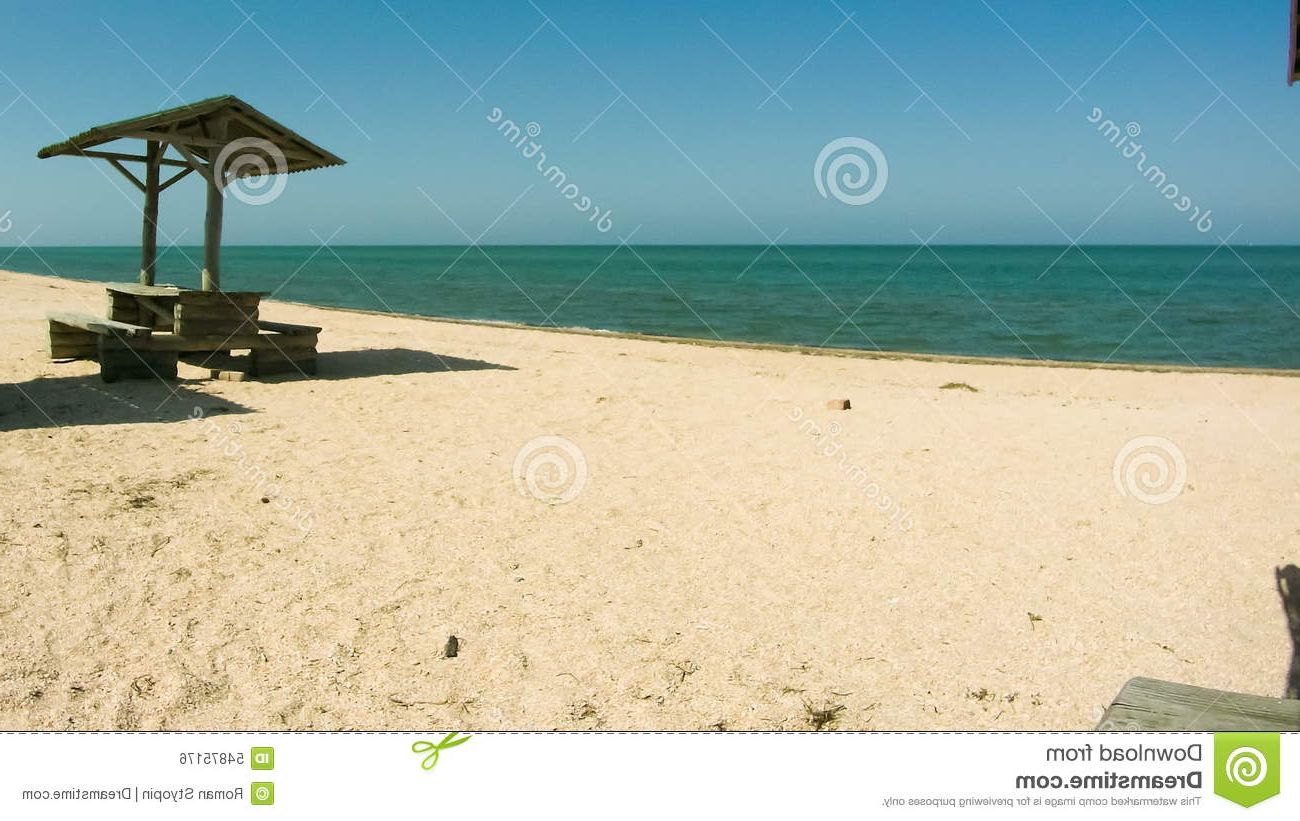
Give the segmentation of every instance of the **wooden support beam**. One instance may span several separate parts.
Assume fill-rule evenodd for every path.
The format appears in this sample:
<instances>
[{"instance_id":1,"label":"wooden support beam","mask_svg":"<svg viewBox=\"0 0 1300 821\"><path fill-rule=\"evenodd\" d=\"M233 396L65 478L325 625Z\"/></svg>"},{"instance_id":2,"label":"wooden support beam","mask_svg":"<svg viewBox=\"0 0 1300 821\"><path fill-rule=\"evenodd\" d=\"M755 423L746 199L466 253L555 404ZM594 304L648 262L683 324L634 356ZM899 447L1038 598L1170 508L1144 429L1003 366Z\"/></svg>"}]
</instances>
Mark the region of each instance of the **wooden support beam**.
<instances>
[{"instance_id":1,"label":"wooden support beam","mask_svg":"<svg viewBox=\"0 0 1300 821\"><path fill-rule=\"evenodd\" d=\"M145 196L143 215L141 251L141 266L139 274L139 282L143 285L154 285L157 256L157 224L160 188L159 182L162 145L156 141L148 141L146 151L146 177L143 189Z\"/></svg>"},{"instance_id":2,"label":"wooden support beam","mask_svg":"<svg viewBox=\"0 0 1300 821\"><path fill-rule=\"evenodd\" d=\"M175 321L174 309L160 304L150 297L136 296L136 303L144 307L159 318L164 320L170 324Z\"/></svg>"},{"instance_id":3,"label":"wooden support beam","mask_svg":"<svg viewBox=\"0 0 1300 821\"><path fill-rule=\"evenodd\" d=\"M162 141L174 145L183 145L193 148L206 148L219 149L225 146L226 140L210 137L187 134L183 134L177 131L166 131L147 130L123 134L122 137L126 138Z\"/></svg>"},{"instance_id":4,"label":"wooden support beam","mask_svg":"<svg viewBox=\"0 0 1300 821\"><path fill-rule=\"evenodd\" d=\"M90 158L94 158L124 162L139 162L143 163L148 161L147 155L139 155L115 152L92 150L81 150L78 155ZM162 159L159 164L182 168L187 167L187 163L178 160Z\"/></svg>"},{"instance_id":5,"label":"wooden support beam","mask_svg":"<svg viewBox=\"0 0 1300 821\"><path fill-rule=\"evenodd\" d=\"M130 132L122 136L129 138L161 141L178 148L203 149L214 156L231 141L224 138L186 134L173 131L149 131ZM267 135L263 138L276 145L277 150L289 160L313 161L318 158L315 154L281 146L277 143L285 139L283 135L271 134L263 127L256 127L257 134ZM235 113L233 116L249 123L254 122ZM254 130L254 126L250 125L250 130Z\"/></svg>"},{"instance_id":6,"label":"wooden support beam","mask_svg":"<svg viewBox=\"0 0 1300 821\"><path fill-rule=\"evenodd\" d=\"M210 166L201 161L183 145L172 144L185 159L188 166L210 182L213 180L213 172Z\"/></svg>"},{"instance_id":7,"label":"wooden support beam","mask_svg":"<svg viewBox=\"0 0 1300 821\"><path fill-rule=\"evenodd\" d=\"M194 167L182 163L184 168L166 181L161 184L158 190L162 192L178 181L194 171Z\"/></svg>"},{"instance_id":8,"label":"wooden support beam","mask_svg":"<svg viewBox=\"0 0 1300 821\"><path fill-rule=\"evenodd\" d=\"M114 159L109 159L108 162L143 193L145 190L145 184L141 181L123 165L118 161Z\"/></svg>"}]
</instances>

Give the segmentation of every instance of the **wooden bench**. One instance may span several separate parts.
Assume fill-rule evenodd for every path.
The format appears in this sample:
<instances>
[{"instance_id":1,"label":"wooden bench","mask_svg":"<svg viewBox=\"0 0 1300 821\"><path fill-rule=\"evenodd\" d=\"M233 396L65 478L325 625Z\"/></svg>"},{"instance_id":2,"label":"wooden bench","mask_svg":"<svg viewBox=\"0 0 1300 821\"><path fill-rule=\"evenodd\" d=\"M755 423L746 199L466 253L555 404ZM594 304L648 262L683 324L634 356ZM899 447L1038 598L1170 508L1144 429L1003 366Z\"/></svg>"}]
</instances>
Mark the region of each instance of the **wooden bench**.
<instances>
[{"instance_id":1,"label":"wooden bench","mask_svg":"<svg viewBox=\"0 0 1300 821\"><path fill-rule=\"evenodd\" d=\"M47 316L49 329L51 359L93 359L99 362L101 378L106 382L114 382L121 378L175 378L177 374L177 352L153 349L147 345L154 331L151 327L74 312L49 312Z\"/></svg>"},{"instance_id":2,"label":"wooden bench","mask_svg":"<svg viewBox=\"0 0 1300 821\"><path fill-rule=\"evenodd\" d=\"M1096 729L1103 731L1300 731L1300 700L1280 699L1210 689L1140 677L1132 679L1125 684L1103 715Z\"/></svg>"},{"instance_id":3,"label":"wooden bench","mask_svg":"<svg viewBox=\"0 0 1300 821\"><path fill-rule=\"evenodd\" d=\"M262 321L258 321L258 329L271 333L263 335L262 343L250 350L250 375L257 376L290 373L299 373L313 375L317 374L317 344L321 327Z\"/></svg>"}]
</instances>

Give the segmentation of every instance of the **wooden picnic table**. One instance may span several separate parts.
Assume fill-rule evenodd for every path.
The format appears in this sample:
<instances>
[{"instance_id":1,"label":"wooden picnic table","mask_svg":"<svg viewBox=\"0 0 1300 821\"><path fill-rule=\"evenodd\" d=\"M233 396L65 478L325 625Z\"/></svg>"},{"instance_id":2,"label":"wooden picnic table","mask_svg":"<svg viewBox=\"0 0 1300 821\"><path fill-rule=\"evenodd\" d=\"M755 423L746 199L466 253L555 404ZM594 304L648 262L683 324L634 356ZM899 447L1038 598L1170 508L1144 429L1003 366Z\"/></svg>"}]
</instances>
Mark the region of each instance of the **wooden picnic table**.
<instances>
[{"instance_id":1,"label":"wooden picnic table","mask_svg":"<svg viewBox=\"0 0 1300 821\"><path fill-rule=\"evenodd\" d=\"M208 369L213 377L236 378L284 373L315 374L319 327L260 320L260 303L266 292L186 289L168 285L146 285L135 283L110 283L106 285L107 309L105 318L81 313L49 312L50 356L55 359L95 358L100 363L101 377L110 382L122 378L175 377L178 360ZM235 351L248 351L246 356L235 355Z\"/></svg>"}]
</instances>

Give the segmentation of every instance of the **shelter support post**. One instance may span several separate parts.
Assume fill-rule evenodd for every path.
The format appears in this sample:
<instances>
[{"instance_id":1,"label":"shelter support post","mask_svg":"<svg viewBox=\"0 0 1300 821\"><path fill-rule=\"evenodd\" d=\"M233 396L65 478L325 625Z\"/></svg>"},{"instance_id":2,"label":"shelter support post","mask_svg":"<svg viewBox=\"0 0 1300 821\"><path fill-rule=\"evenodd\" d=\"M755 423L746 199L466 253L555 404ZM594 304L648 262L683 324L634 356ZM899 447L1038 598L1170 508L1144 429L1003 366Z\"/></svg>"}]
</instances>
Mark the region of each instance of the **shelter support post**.
<instances>
[{"instance_id":1,"label":"shelter support post","mask_svg":"<svg viewBox=\"0 0 1300 821\"><path fill-rule=\"evenodd\" d=\"M224 200L219 176L215 175L207 181L207 198L204 237L204 260L202 272L202 290L207 291L220 290L220 249Z\"/></svg>"},{"instance_id":2,"label":"shelter support post","mask_svg":"<svg viewBox=\"0 0 1300 821\"><path fill-rule=\"evenodd\" d=\"M158 141L149 141L146 149L143 219L141 250L141 266L139 274L139 282L143 285L154 285L155 279L157 252L157 226L160 186L160 160L165 149Z\"/></svg>"}]
</instances>

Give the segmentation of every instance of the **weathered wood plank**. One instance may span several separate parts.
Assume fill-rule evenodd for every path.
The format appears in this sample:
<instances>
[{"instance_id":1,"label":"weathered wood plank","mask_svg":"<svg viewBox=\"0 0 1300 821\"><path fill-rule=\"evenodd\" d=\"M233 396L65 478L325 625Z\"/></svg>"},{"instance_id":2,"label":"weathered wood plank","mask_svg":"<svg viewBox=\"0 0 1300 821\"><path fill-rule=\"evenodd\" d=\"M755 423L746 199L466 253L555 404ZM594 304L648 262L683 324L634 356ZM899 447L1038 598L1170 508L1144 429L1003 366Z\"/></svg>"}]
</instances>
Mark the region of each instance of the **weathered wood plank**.
<instances>
[{"instance_id":1,"label":"weathered wood plank","mask_svg":"<svg viewBox=\"0 0 1300 821\"><path fill-rule=\"evenodd\" d=\"M300 349L316 347L317 336L288 336L266 333L257 335L245 334L230 336L226 335L184 336L172 334L156 334L146 339L130 339L130 347L141 350L200 351L266 349Z\"/></svg>"},{"instance_id":2,"label":"weathered wood plank","mask_svg":"<svg viewBox=\"0 0 1300 821\"><path fill-rule=\"evenodd\" d=\"M269 295L265 292L235 291L205 291L183 290L176 295L178 304L227 305L236 306L257 307L263 297Z\"/></svg>"},{"instance_id":3,"label":"weathered wood plank","mask_svg":"<svg viewBox=\"0 0 1300 821\"><path fill-rule=\"evenodd\" d=\"M103 335L118 334L128 337L149 337L154 330L150 327L103 318L92 315L69 312L52 311L47 313L47 318L52 321L73 327Z\"/></svg>"},{"instance_id":4,"label":"weathered wood plank","mask_svg":"<svg viewBox=\"0 0 1300 821\"><path fill-rule=\"evenodd\" d=\"M267 321L263 320L258 322L259 327L263 330L292 336L303 335L317 335L322 331L322 327Z\"/></svg>"},{"instance_id":5,"label":"weathered wood plank","mask_svg":"<svg viewBox=\"0 0 1300 821\"><path fill-rule=\"evenodd\" d=\"M307 335L297 335L263 334L258 349L291 351L298 350L310 350L314 352L317 347L318 338L315 334Z\"/></svg>"},{"instance_id":6,"label":"weathered wood plank","mask_svg":"<svg viewBox=\"0 0 1300 821\"><path fill-rule=\"evenodd\" d=\"M262 351L256 351L257 357L249 372L251 375L262 376L281 374L296 374L315 375L317 371L317 358L313 357L295 360L266 360L261 357Z\"/></svg>"},{"instance_id":7,"label":"weathered wood plank","mask_svg":"<svg viewBox=\"0 0 1300 821\"><path fill-rule=\"evenodd\" d=\"M101 336L98 340L98 355L101 379L106 382L113 382L125 378L161 378L174 379L177 375L177 353L173 351L143 350L126 345L123 341L112 336Z\"/></svg>"},{"instance_id":8,"label":"weathered wood plank","mask_svg":"<svg viewBox=\"0 0 1300 821\"><path fill-rule=\"evenodd\" d=\"M174 308L172 305L164 304L150 297L141 296L136 298L137 303L155 316L166 321L170 325L174 320Z\"/></svg>"},{"instance_id":9,"label":"weathered wood plank","mask_svg":"<svg viewBox=\"0 0 1300 821\"><path fill-rule=\"evenodd\" d=\"M237 371L248 371L252 358L248 355L235 355L225 351L204 351L202 352L183 352L178 355L179 361L191 365L212 370Z\"/></svg>"},{"instance_id":10,"label":"weathered wood plank","mask_svg":"<svg viewBox=\"0 0 1300 821\"><path fill-rule=\"evenodd\" d=\"M175 318L182 320L210 320L217 319L238 321L248 319L257 321L259 312L257 305L223 304L212 304L189 302L185 302L175 305Z\"/></svg>"},{"instance_id":11,"label":"weathered wood plank","mask_svg":"<svg viewBox=\"0 0 1300 821\"><path fill-rule=\"evenodd\" d=\"M62 344L75 345L84 344L93 345L97 344L97 335L92 332L75 329L64 331L51 329L48 334L49 340L52 344Z\"/></svg>"},{"instance_id":12,"label":"weathered wood plank","mask_svg":"<svg viewBox=\"0 0 1300 821\"><path fill-rule=\"evenodd\" d=\"M257 325L254 321L228 320L216 320L177 319L175 325L175 332L182 336L203 336L240 335L255 334L259 331Z\"/></svg>"},{"instance_id":13,"label":"weathered wood plank","mask_svg":"<svg viewBox=\"0 0 1300 821\"><path fill-rule=\"evenodd\" d=\"M1104 714L1096 730L1183 731L1300 731L1300 700L1279 699L1203 688L1140 677L1126 683Z\"/></svg>"},{"instance_id":14,"label":"weathered wood plank","mask_svg":"<svg viewBox=\"0 0 1300 821\"><path fill-rule=\"evenodd\" d=\"M253 358L260 363L301 361L317 358L317 352L312 348L291 349L257 349L252 352Z\"/></svg>"},{"instance_id":15,"label":"weathered wood plank","mask_svg":"<svg viewBox=\"0 0 1300 821\"><path fill-rule=\"evenodd\" d=\"M110 294L116 293L131 296L166 297L176 297L181 290L175 286L163 285L146 285L138 283L119 282L107 283L105 287Z\"/></svg>"},{"instance_id":16,"label":"weathered wood plank","mask_svg":"<svg viewBox=\"0 0 1300 821\"><path fill-rule=\"evenodd\" d=\"M93 359L97 358L98 349L96 344L79 344L79 345L61 343L50 345L49 359Z\"/></svg>"},{"instance_id":17,"label":"weathered wood plank","mask_svg":"<svg viewBox=\"0 0 1300 821\"><path fill-rule=\"evenodd\" d=\"M83 340L94 342L96 335L92 332L78 327L65 324L52 319L48 321L48 332L51 338L66 338L70 340Z\"/></svg>"}]
</instances>

